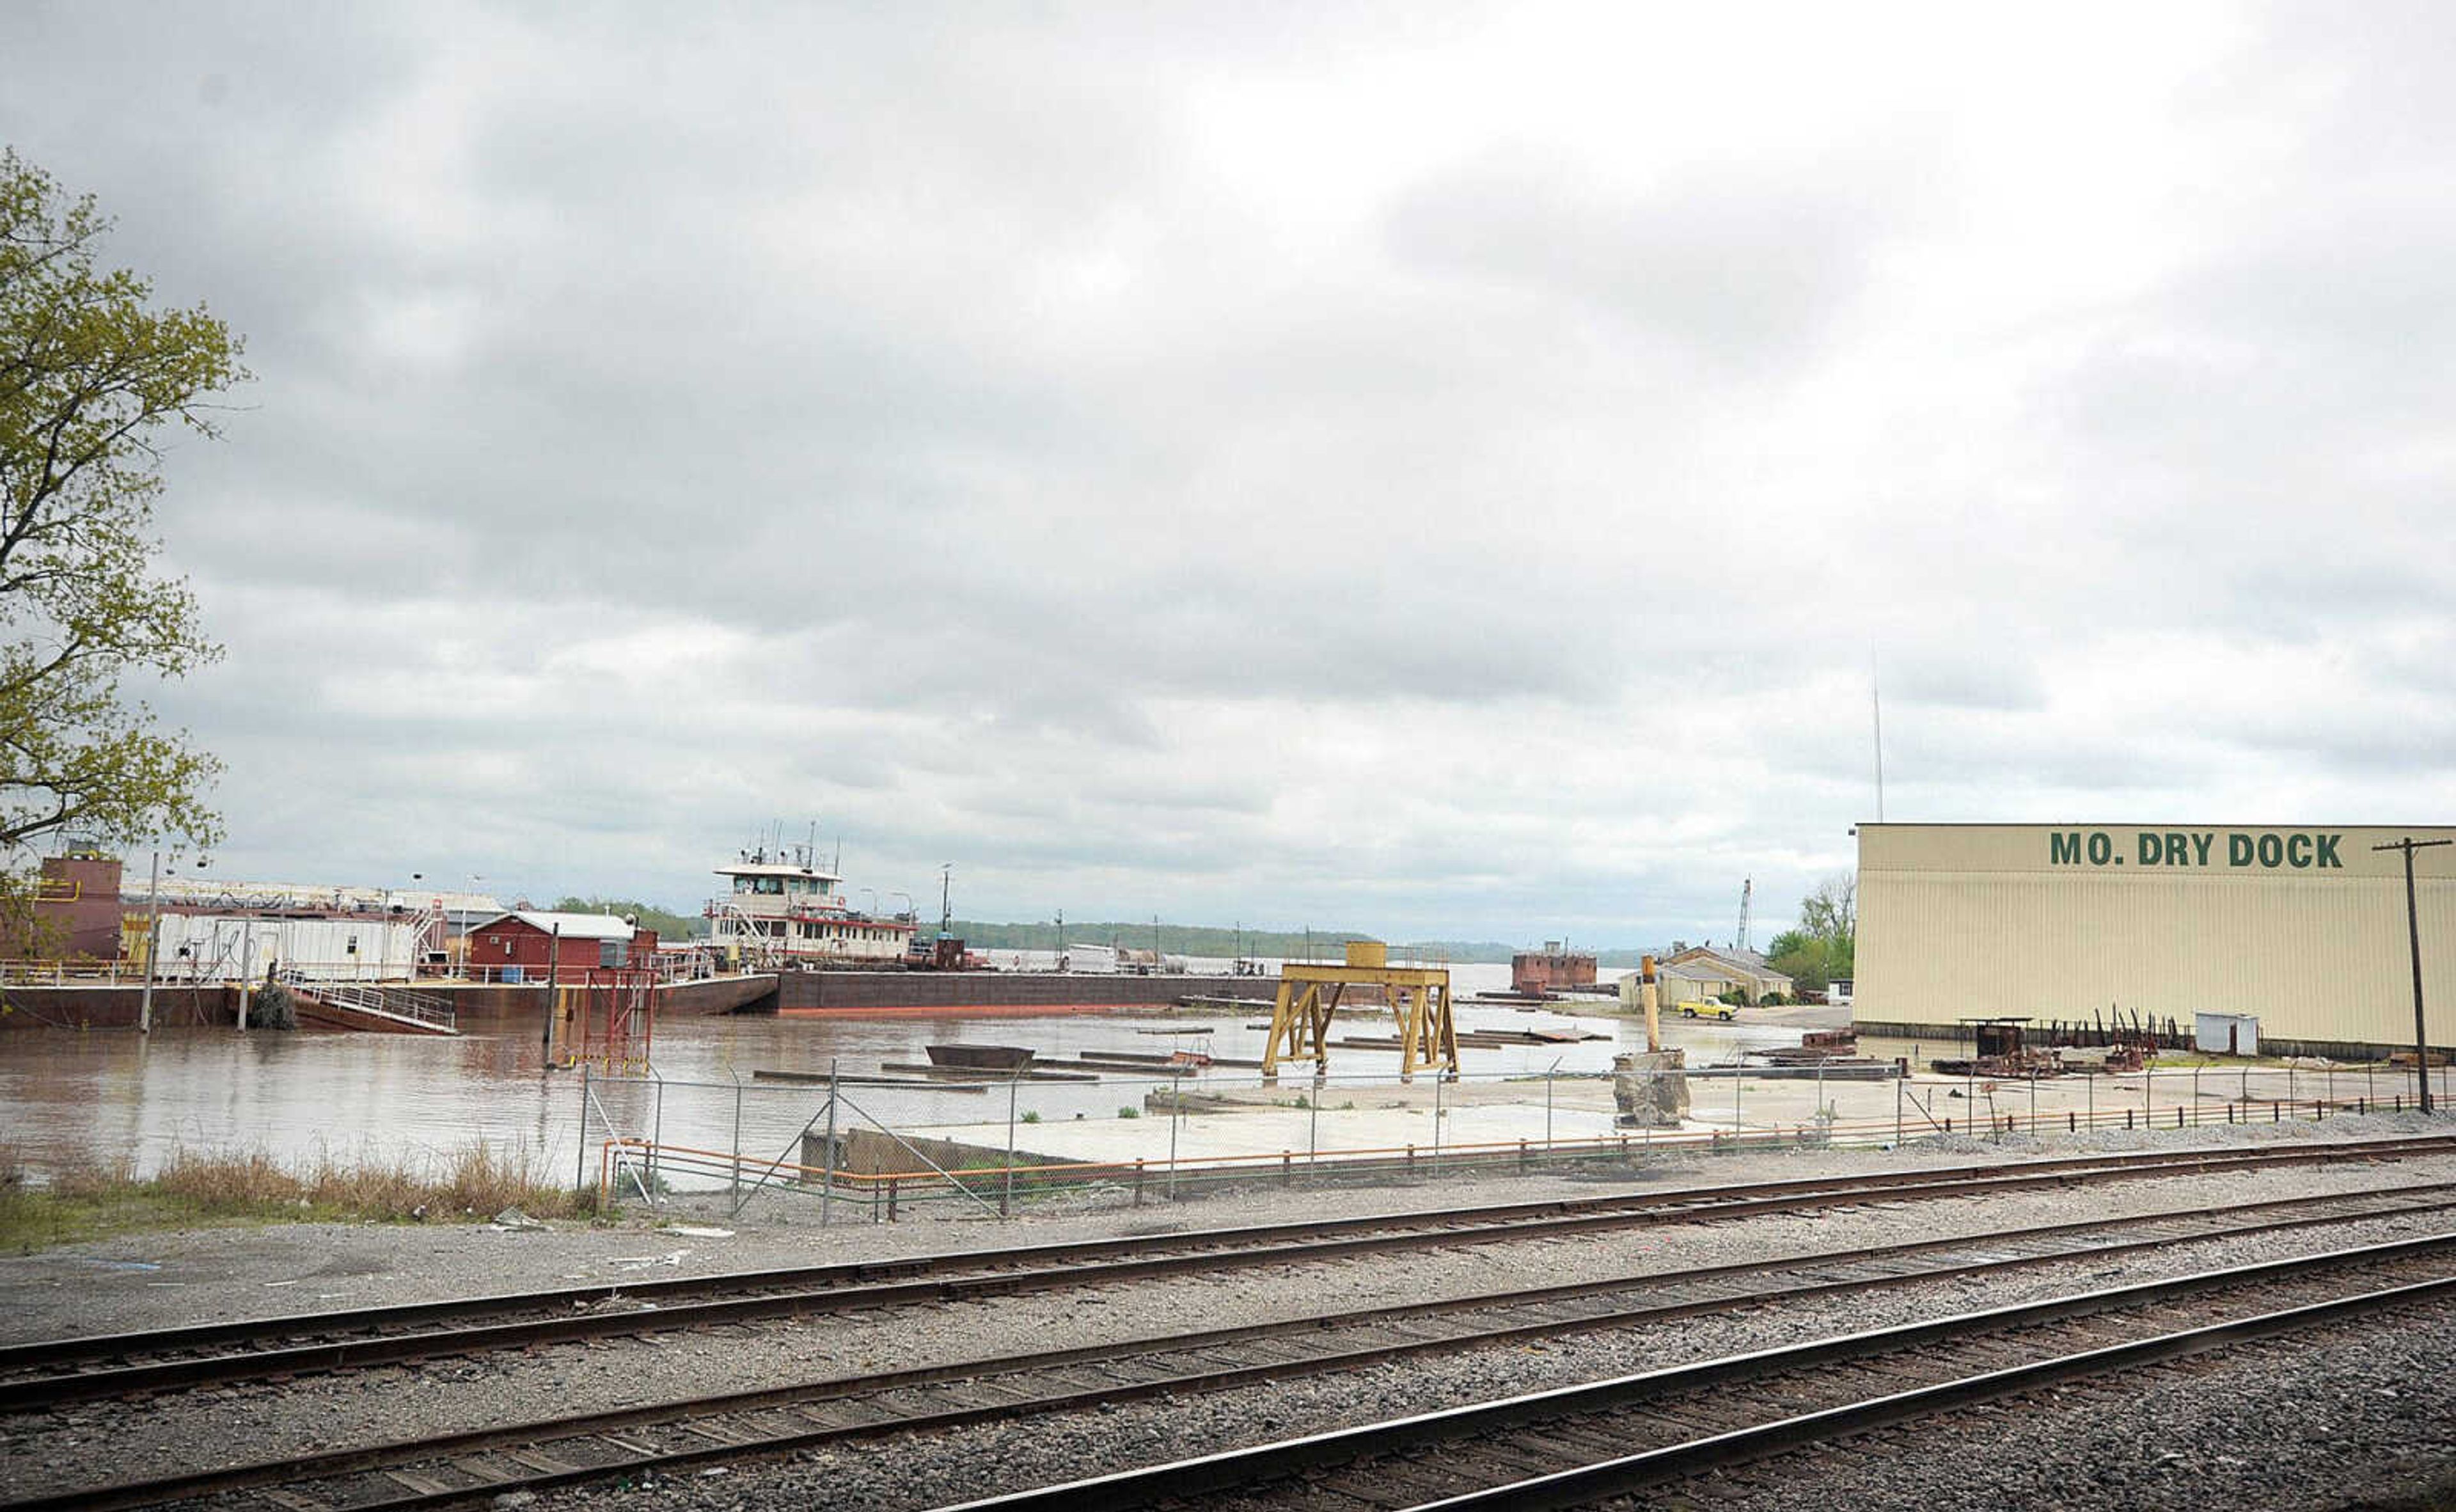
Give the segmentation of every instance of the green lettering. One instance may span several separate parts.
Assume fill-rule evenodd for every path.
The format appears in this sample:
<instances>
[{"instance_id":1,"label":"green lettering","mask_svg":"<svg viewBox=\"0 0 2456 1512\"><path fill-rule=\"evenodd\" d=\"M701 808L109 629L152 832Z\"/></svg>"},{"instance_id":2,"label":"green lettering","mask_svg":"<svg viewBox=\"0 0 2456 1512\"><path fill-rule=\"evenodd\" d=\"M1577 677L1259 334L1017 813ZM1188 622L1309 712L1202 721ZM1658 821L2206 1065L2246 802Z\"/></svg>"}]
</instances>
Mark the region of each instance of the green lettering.
<instances>
[{"instance_id":1,"label":"green lettering","mask_svg":"<svg viewBox=\"0 0 2456 1512\"><path fill-rule=\"evenodd\" d=\"M2192 837L2197 866L2207 867L2214 836L2208 834L2200 834Z\"/></svg>"},{"instance_id":2,"label":"green lettering","mask_svg":"<svg viewBox=\"0 0 2456 1512\"><path fill-rule=\"evenodd\" d=\"M2227 838L2228 866L2238 868L2250 866L2254 859L2254 848L2251 837L2239 833L2230 833Z\"/></svg>"},{"instance_id":3,"label":"green lettering","mask_svg":"<svg viewBox=\"0 0 2456 1512\"><path fill-rule=\"evenodd\" d=\"M2111 838L2104 831L2093 831L2088 838L2088 859L2093 865L2103 866L2110 862L2114 848Z\"/></svg>"},{"instance_id":4,"label":"green lettering","mask_svg":"<svg viewBox=\"0 0 2456 1512\"><path fill-rule=\"evenodd\" d=\"M2187 836L2180 832L2167 832L2164 837L2165 864L2171 867L2189 866L2189 848Z\"/></svg>"},{"instance_id":5,"label":"green lettering","mask_svg":"<svg viewBox=\"0 0 2456 1512\"><path fill-rule=\"evenodd\" d=\"M2078 832L2050 833L2051 865L2077 865L2081 858L2081 842Z\"/></svg>"},{"instance_id":6,"label":"green lettering","mask_svg":"<svg viewBox=\"0 0 2456 1512\"><path fill-rule=\"evenodd\" d=\"M2311 865L2312 846L2311 837L2305 834L2298 833L2288 838L2286 849L2289 864L2296 868L2306 868Z\"/></svg>"},{"instance_id":7,"label":"green lettering","mask_svg":"<svg viewBox=\"0 0 2456 1512\"><path fill-rule=\"evenodd\" d=\"M2257 848L2260 864L2265 868L2276 868L2282 864L2283 845L2279 836L2270 833L2262 835L2258 838Z\"/></svg>"},{"instance_id":8,"label":"green lettering","mask_svg":"<svg viewBox=\"0 0 2456 1512\"><path fill-rule=\"evenodd\" d=\"M2155 866L2159 864L2164 852L2162 837L2155 832L2141 831L2137 835L2137 848L2139 860L2142 866Z\"/></svg>"},{"instance_id":9,"label":"green lettering","mask_svg":"<svg viewBox=\"0 0 2456 1512\"><path fill-rule=\"evenodd\" d=\"M2322 868L2342 868L2342 863L2338 854L2337 848L2343 837L2340 833L2317 836L2317 849L2315 865Z\"/></svg>"}]
</instances>

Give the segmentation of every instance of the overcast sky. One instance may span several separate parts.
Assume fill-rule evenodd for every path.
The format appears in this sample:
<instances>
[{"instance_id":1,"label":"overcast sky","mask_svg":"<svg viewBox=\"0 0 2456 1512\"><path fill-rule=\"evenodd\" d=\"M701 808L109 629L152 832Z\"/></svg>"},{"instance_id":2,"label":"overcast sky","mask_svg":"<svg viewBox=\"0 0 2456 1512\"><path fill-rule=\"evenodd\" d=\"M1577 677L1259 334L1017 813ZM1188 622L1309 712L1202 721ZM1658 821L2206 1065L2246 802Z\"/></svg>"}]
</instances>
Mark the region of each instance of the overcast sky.
<instances>
[{"instance_id":1,"label":"overcast sky","mask_svg":"<svg viewBox=\"0 0 2456 1512\"><path fill-rule=\"evenodd\" d=\"M503 895L599 891L696 909L716 865L774 823L841 847L849 888L934 899L942 862L968 917L1108 916L1610 945L1729 936L1752 877L1761 944L1876 814L1870 680L1881 683L1889 819L2446 823L2456 805L2455 492L2456 13L2442 6L891 6L808 8L73 4L0 9L0 138L117 217L108 255L235 325L256 375L223 442L175 448L159 528L229 655L155 702L228 762L217 875L376 885L480 876Z\"/></svg>"}]
</instances>

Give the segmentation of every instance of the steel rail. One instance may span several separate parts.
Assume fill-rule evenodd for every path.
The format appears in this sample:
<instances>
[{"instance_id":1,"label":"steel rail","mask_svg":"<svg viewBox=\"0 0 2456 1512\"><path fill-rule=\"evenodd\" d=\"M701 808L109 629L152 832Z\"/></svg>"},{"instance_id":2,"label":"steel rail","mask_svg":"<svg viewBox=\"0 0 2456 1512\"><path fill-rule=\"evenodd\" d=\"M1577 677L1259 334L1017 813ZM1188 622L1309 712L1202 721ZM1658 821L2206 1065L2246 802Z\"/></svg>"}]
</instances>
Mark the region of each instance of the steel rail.
<instances>
[{"instance_id":1,"label":"steel rail","mask_svg":"<svg viewBox=\"0 0 2456 1512\"><path fill-rule=\"evenodd\" d=\"M1558 1512L1733 1463L1749 1461L1844 1436L1933 1417L1946 1410L2055 1384L2188 1357L2366 1314L2436 1301L2456 1294L2456 1276L2367 1292L2009 1367L1665 1446L1417 1505L1406 1512Z\"/></svg>"},{"instance_id":2,"label":"steel rail","mask_svg":"<svg viewBox=\"0 0 2456 1512\"><path fill-rule=\"evenodd\" d=\"M2143 1178L2279 1165L2419 1157L2456 1152L2456 1137L2329 1142L2249 1150L2184 1151L1770 1182L1060 1243L990 1252L948 1252L913 1257L445 1300L20 1344L0 1348L0 1372L52 1368L0 1380L0 1412L200 1384L329 1371L602 1337L1135 1280L1173 1273L1301 1262L1375 1252L1540 1237L1652 1224L1729 1218L1863 1202L1985 1195L2074 1182ZM228 1342L256 1348L64 1372L55 1366L209 1348ZM520 1312L543 1315L513 1321L387 1334L372 1331Z\"/></svg>"},{"instance_id":3,"label":"steel rail","mask_svg":"<svg viewBox=\"0 0 2456 1512\"><path fill-rule=\"evenodd\" d=\"M1569 1386L948 1505L935 1512L1113 1512L1261 1486L1334 1466L1344 1466L1537 1425L1626 1409L1653 1399L1810 1370L1951 1340L1962 1341L2198 1294L2291 1283L2335 1271L2426 1257L2444 1265L2456 1251L2456 1231L2288 1259L2260 1262L2037 1302L1994 1308ZM2391 1308L2456 1294L2456 1276L2446 1276L2121 1345L2081 1352L1964 1379L1999 1382L1987 1394L1997 1395L2079 1369L2081 1359L2135 1363L2192 1348L2181 1340L2203 1338L2202 1348L2373 1308ZM1619 1488L1580 1489L1573 1501L1529 1501L1525 1506L1570 1506ZM1606 1477L1606 1467L1645 1460L1637 1454L1574 1468ZM1690 1440L1689 1447L1734 1444L1734 1432ZM1422 1504L1445 1507L1471 1505L1470 1493ZM1784 1423L1761 1425L1775 1446ZM1893 1402L1918 1394L1905 1392L1882 1400ZM1533 1487L1552 1476L1511 1484Z\"/></svg>"},{"instance_id":4,"label":"steel rail","mask_svg":"<svg viewBox=\"0 0 2456 1512\"><path fill-rule=\"evenodd\" d=\"M1110 1373L1091 1387L1060 1379L1021 1399L998 1391L991 1403L911 1410L888 1419L812 1427L807 1416L784 1433L676 1454L639 1449L618 1462L590 1464L563 1479L532 1472L490 1480L482 1486L419 1491L379 1500L350 1499L353 1512L379 1506L403 1508L625 1474L644 1474L716 1459L788 1450L833 1439L914 1431L1177 1393L1210 1391L1509 1341L1646 1323L1798 1297L1873 1291L2283 1230L2447 1211L2456 1200L2414 1201L2406 1192L2369 1191L2057 1223L1895 1244L1610 1277L924 1367L566 1417L87 1488L0 1504L10 1512L60 1512L72 1506L105 1512L276 1485L297 1486L352 1474L455 1461L509 1447L552 1463L558 1441L611 1436L649 1426L851 1400L950 1382L1029 1378L1094 1362L1110 1368L1277 1337L1337 1346L1330 1336L1434 1316L1506 1311L1645 1288L1657 1292L1758 1275L1779 1279L1751 1289L1484 1327L1453 1335L1321 1348L1302 1357L1126 1379ZM2179 1222L2237 1217L2282 1209L2306 1210L2295 1216L2004 1256L2003 1247L2097 1231L2172 1230ZM1885 1269L1885 1261L1955 1249L1975 1252L1976 1258L1904 1271ZM2375 1198L2386 1205L2314 1215L2308 1209L2358 1205ZM1852 1265L1879 1267L1871 1275L1834 1276Z\"/></svg>"}]
</instances>

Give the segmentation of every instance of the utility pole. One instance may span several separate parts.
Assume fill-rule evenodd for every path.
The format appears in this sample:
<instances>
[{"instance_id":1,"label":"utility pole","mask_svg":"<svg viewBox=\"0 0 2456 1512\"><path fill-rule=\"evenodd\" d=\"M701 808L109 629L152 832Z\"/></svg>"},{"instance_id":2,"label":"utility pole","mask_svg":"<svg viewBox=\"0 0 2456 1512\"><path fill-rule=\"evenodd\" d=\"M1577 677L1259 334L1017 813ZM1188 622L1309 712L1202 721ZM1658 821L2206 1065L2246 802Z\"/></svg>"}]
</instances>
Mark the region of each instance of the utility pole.
<instances>
[{"instance_id":1,"label":"utility pole","mask_svg":"<svg viewBox=\"0 0 2456 1512\"><path fill-rule=\"evenodd\" d=\"M1744 884L1737 930L1734 943L1738 950L1745 951L1750 948L1750 920L1752 887L1752 878L1744 878Z\"/></svg>"},{"instance_id":2,"label":"utility pole","mask_svg":"<svg viewBox=\"0 0 2456 1512\"><path fill-rule=\"evenodd\" d=\"M2403 853L2412 971L2417 1067L2421 1110L2426 1114L2434 1110L2427 1071L2427 1037L2425 1011L2423 974L2418 930L2418 910L2414 874L2414 850L2454 845L2450 840L2417 841L2408 836L2396 843L2372 847L2374 851L2399 850Z\"/></svg>"},{"instance_id":3,"label":"utility pole","mask_svg":"<svg viewBox=\"0 0 2456 1512\"><path fill-rule=\"evenodd\" d=\"M140 1033L150 1033L155 965L158 954L158 930L160 853L158 848L153 851L149 889L148 937L146 959L146 973L140 1002Z\"/></svg>"}]
</instances>

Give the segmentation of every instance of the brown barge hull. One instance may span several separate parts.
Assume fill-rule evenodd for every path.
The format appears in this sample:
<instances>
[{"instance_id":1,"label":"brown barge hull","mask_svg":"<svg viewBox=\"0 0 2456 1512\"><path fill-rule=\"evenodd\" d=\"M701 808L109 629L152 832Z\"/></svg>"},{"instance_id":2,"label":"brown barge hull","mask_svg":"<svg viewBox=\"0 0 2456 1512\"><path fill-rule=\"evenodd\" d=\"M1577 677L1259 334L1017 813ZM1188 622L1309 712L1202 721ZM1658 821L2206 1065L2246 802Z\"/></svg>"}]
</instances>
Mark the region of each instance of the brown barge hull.
<instances>
[{"instance_id":1,"label":"brown barge hull","mask_svg":"<svg viewBox=\"0 0 2456 1512\"><path fill-rule=\"evenodd\" d=\"M1260 1008L1271 1004L1277 979L1210 975L1093 975L1043 972L827 971L783 972L772 1003L751 1010L780 1011L788 1015L893 1014L957 1015L1097 1011L1173 1005L1184 997L1238 997Z\"/></svg>"},{"instance_id":2,"label":"brown barge hull","mask_svg":"<svg viewBox=\"0 0 2456 1512\"><path fill-rule=\"evenodd\" d=\"M656 1008L660 1013L695 1016L746 1012L819 1016L988 1016L1106 1011L1169 1006L1185 997L1238 1000L1256 1011L1269 1008L1278 984L1271 978L1192 975L1111 976L1034 972L917 972L887 971L807 971L719 977L659 988ZM119 984L58 988L10 988L0 993L0 1031L133 1029L137 1021L141 986ZM546 999L544 985L485 985L420 981L418 991L452 999L463 1029L535 1018ZM229 1023L235 1016L235 988L155 985L154 1021L166 1025Z\"/></svg>"}]
</instances>

